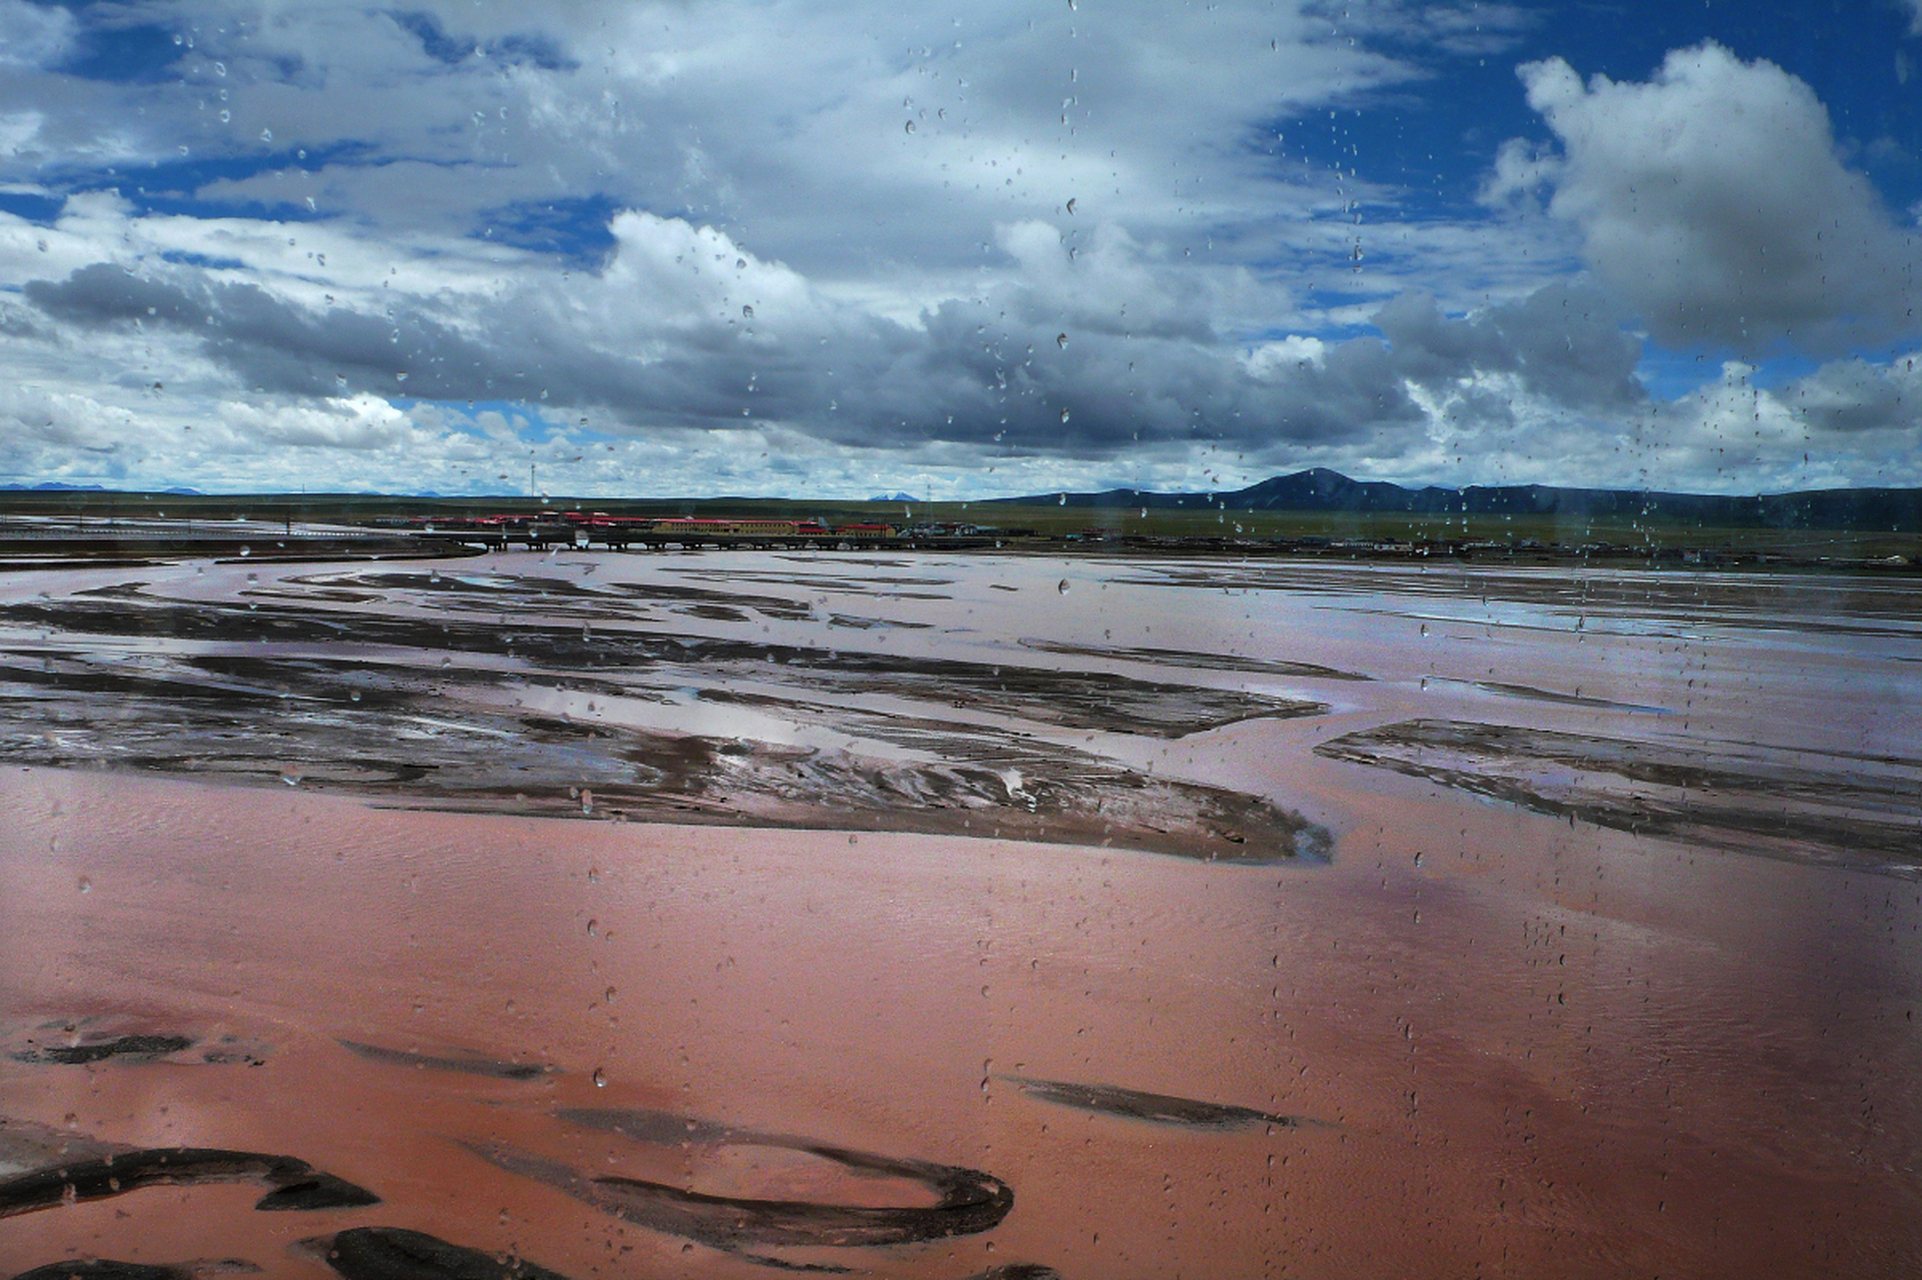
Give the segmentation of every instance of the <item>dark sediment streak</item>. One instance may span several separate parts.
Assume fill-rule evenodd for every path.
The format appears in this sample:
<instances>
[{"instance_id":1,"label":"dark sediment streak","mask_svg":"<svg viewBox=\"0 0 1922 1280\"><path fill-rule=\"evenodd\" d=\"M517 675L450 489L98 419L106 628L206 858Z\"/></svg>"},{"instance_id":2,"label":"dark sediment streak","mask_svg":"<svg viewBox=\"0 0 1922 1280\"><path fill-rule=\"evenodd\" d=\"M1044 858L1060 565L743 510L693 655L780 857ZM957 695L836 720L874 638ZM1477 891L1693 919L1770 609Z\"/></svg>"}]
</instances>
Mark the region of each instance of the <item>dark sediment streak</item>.
<instances>
[{"instance_id":1,"label":"dark sediment streak","mask_svg":"<svg viewBox=\"0 0 1922 1280\"><path fill-rule=\"evenodd\" d=\"M557 1114L561 1119L651 1145L670 1146L686 1142L784 1148L841 1166L857 1176L898 1178L919 1184L935 1194L932 1205L869 1206L706 1194L655 1181L611 1175L587 1175L559 1162L497 1144L462 1144L489 1163L550 1185L623 1220L735 1253L751 1247L878 1246L903 1244L982 1232L995 1227L1013 1207L1014 1191L992 1175L962 1167L864 1152L804 1138L732 1129L709 1122L645 1110L568 1109Z\"/></svg>"},{"instance_id":2,"label":"dark sediment streak","mask_svg":"<svg viewBox=\"0 0 1922 1280\"><path fill-rule=\"evenodd\" d=\"M379 1204L378 1196L294 1158L241 1151L199 1148L151 1148L123 1153L0 1179L0 1218L59 1206L64 1203L102 1199L157 1185L183 1185L210 1182L256 1181L273 1188L254 1205L259 1210L314 1210Z\"/></svg>"},{"instance_id":3,"label":"dark sediment streak","mask_svg":"<svg viewBox=\"0 0 1922 1280\"><path fill-rule=\"evenodd\" d=\"M935 1206L869 1207L708 1195L657 1182L611 1175L585 1176L566 1165L495 1145L468 1148L500 1168L547 1183L622 1220L733 1252L748 1246L876 1246L901 1244L983 1232L998 1224L1013 1205L1012 1189L986 1175L973 1175L962 1185L945 1187L942 1201ZM916 1177L911 1161L860 1165L861 1154L811 1147L810 1153L880 1172ZM946 1167L926 1165L925 1179L932 1179Z\"/></svg>"},{"instance_id":4,"label":"dark sediment streak","mask_svg":"<svg viewBox=\"0 0 1922 1280\"><path fill-rule=\"evenodd\" d=\"M47 1063L63 1065L81 1065L119 1057L150 1059L185 1050L193 1046L194 1041L186 1036L158 1034L129 1034L112 1040L71 1045L53 1045L23 1050L9 1055L16 1060L27 1063Z\"/></svg>"},{"instance_id":5,"label":"dark sediment streak","mask_svg":"<svg viewBox=\"0 0 1922 1280\"><path fill-rule=\"evenodd\" d=\"M1041 652L1162 664L1184 668L1230 671L1250 674L1360 682L1372 681L1371 676L1314 663L1289 660L1253 658L1234 655L1211 654L1155 647L1131 647L1072 643L1024 637L1019 643L1024 647ZM1328 710L1324 705L1313 703L1301 703L1285 714L1296 715L1318 714Z\"/></svg>"},{"instance_id":6,"label":"dark sediment streak","mask_svg":"<svg viewBox=\"0 0 1922 1280\"><path fill-rule=\"evenodd\" d=\"M1836 756L1781 747L1712 742L1693 747L1473 722L1411 720L1338 737L1314 748L1323 757L1387 769L1554 816L1746 854L1910 875L1922 868L1922 760L1852 757L1862 766L1845 772L1832 766Z\"/></svg>"},{"instance_id":7,"label":"dark sediment streak","mask_svg":"<svg viewBox=\"0 0 1922 1280\"><path fill-rule=\"evenodd\" d=\"M1451 683L1464 683L1484 691L1513 697L1562 705L1577 706L1651 714L1669 714L1668 709L1651 705L1626 703L1575 693L1568 693L1515 683L1495 681L1449 681Z\"/></svg>"},{"instance_id":8,"label":"dark sediment streak","mask_svg":"<svg viewBox=\"0 0 1922 1280\"><path fill-rule=\"evenodd\" d=\"M309 1242L321 1251L328 1266L347 1280L566 1280L560 1274L518 1258L498 1256L453 1244L423 1232L391 1227L362 1227L336 1233L333 1237Z\"/></svg>"},{"instance_id":9,"label":"dark sediment streak","mask_svg":"<svg viewBox=\"0 0 1922 1280\"><path fill-rule=\"evenodd\" d=\"M193 1273L186 1269L168 1266L133 1263L108 1259L87 1259L45 1264L14 1276L11 1280L191 1280Z\"/></svg>"},{"instance_id":10,"label":"dark sediment streak","mask_svg":"<svg viewBox=\"0 0 1922 1280\"><path fill-rule=\"evenodd\" d=\"M528 1080L554 1073L559 1069L547 1064L509 1062L468 1055L433 1055L368 1044L346 1039L336 1039L338 1044L359 1056L375 1062L421 1069L438 1070L512 1080Z\"/></svg>"},{"instance_id":11,"label":"dark sediment streak","mask_svg":"<svg viewBox=\"0 0 1922 1280\"><path fill-rule=\"evenodd\" d=\"M1290 1128L1319 1123L1300 1117L1267 1113L1242 1106L1209 1102L1124 1088L1111 1085L1074 1083L1009 1076L1001 1077L1018 1086L1022 1092L1049 1103L1100 1114L1107 1114L1159 1124L1211 1130L1227 1130L1260 1126Z\"/></svg>"}]
</instances>

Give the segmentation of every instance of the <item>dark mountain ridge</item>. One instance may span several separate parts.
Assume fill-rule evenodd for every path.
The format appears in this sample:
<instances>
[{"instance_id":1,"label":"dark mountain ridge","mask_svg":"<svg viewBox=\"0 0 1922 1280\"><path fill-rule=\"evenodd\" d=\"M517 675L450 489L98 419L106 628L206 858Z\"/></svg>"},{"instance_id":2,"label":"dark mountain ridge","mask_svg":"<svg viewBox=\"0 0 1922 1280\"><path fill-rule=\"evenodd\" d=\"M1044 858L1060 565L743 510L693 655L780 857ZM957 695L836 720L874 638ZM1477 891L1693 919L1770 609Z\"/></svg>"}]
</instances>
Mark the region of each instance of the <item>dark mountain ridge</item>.
<instances>
[{"instance_id":1,"label":"dark mountain ridge","mask_svg":"<svg viewBox=\"0 0 1922 1280\"><path fill-rule=\"evenodd\" d=\"M1573 519L1646 519L1735 528L1807 528L1903 532L1922 532L1922 488L1847 488L1742 496L1639 490L1526 485L1408 488L1388 482L1354 480L1327 468L1314 468L1231 491L1168 493L1123 489L988 500L980 505L1058 505L1088 508L1173 508L1318 513L1555 516Z\"/></svg>"}]
</instances>

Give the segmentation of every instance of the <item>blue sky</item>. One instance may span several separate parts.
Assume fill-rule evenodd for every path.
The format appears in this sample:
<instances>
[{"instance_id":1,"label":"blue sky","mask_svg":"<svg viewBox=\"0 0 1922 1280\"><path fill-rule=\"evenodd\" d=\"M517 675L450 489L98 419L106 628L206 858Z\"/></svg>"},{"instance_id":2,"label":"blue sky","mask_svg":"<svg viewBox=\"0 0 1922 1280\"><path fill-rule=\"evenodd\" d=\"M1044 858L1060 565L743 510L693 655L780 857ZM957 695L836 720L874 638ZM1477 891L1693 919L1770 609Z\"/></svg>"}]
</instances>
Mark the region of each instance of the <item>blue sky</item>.
<instances>
[{"instance_id":1,"label":"blue sky","mask_svg":"<svg viewBox=\"0 0 1922 1280\"><path fill-rule=\"evenodd\" d=\"M0 413L2 478L149 487L524 491L530 467L558 495L914 492L962 497L1094 487L1227 488L1310 465L1415 484L1527 481L1738 491L1922 482L1913 286L1922 185L1922 24L1908 0L1782 4L1118 4L733 3L596 6L0 3Z\"/></svg>"}]
</instances>

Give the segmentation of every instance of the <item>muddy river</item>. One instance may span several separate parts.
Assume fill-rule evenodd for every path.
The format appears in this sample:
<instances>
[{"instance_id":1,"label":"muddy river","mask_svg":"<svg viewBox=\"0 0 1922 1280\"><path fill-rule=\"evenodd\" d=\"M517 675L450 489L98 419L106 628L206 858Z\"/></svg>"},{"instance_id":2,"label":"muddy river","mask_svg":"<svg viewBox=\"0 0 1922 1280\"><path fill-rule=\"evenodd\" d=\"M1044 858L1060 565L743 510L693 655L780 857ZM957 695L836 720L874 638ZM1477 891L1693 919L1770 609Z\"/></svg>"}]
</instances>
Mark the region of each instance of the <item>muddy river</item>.
<instances>
[{"instance_id":1,"label":"muddy river","mask_svg":"<svg viewBox=\"0 0 1922 1280\"><path fill-rule=\"evenodd\" d=\"M1900 1276L1922 1264L1922 582L1829 577L973 555L516 553L441 562L150 565L0 574L0 1277L765 1277L791 1272L961 1280L1414 1276Z\"/></svg>"}]
</instances>

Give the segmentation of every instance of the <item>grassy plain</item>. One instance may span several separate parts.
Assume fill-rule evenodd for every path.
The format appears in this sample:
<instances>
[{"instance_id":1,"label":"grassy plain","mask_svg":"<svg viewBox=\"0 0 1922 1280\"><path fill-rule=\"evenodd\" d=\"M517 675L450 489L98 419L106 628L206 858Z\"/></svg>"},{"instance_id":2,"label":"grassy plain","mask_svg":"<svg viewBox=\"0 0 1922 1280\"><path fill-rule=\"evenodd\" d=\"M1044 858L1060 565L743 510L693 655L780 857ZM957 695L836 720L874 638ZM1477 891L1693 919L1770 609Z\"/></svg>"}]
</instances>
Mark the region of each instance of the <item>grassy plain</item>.
<instances>
[{"instance_id":1,"label":"grassy plain","mask_svg":"<svg viewBox=\"0 0 1922 1280\"><path fill-rule=\"evenodd\" d=\"M1922 536L1912 532L1846 527L1705 526L1675 520L1557 515L1437 514L1254 510L1198 504L1195 508L984 502L867 502L772 498L634 499L505 496L435 497L346 494L195 494L67 490L0 492L0 516L34 516L91 521L151 519L381 525L419 516L459 517L587 510L621 516L668 515L824 520L830 524L863 523L976 525L1000 531L1012 539L1102 536L1129 539L1229 540L1356 544L1465 544L1566 554L1597 547L1650 555L1698 552L1734 558L1864 561L1901 557L1912 563L1922 561Z\"/></svg>"}]
</instances>

